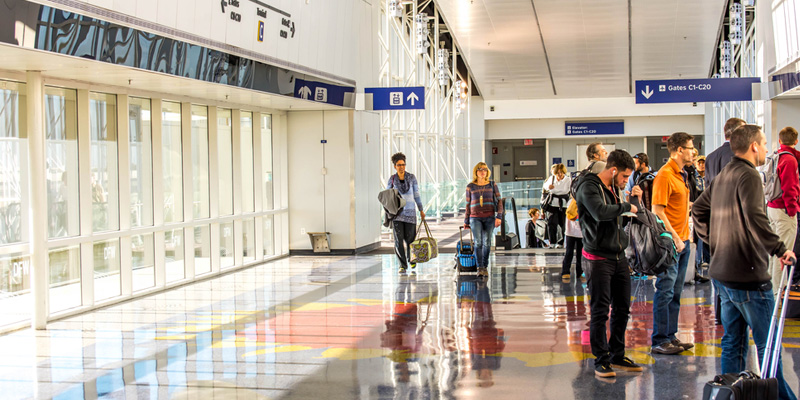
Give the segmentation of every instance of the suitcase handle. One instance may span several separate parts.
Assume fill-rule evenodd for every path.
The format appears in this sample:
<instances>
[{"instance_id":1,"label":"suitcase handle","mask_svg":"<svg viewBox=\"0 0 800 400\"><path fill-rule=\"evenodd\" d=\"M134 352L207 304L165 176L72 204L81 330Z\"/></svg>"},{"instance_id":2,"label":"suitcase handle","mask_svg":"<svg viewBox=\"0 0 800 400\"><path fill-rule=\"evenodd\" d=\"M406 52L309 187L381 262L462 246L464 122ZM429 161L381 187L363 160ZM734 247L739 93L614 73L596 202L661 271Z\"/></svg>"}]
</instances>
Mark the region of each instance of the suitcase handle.
<instances>
[{"instance_id":1,"label":"suitcase handle","mask_svg":"<svg viewBox=\"0 0 800 400\"><path fill-rule=\"evenodd\" d=\"M780 360L780 355L782 348L781 343L787 308L784 306L788 303L789 293L788 287L795 270L797 259L793 258L791 266L788 272L788 278L786 273L781 273L781 279L778 290L779 296L775 301L774 307L769 329L767 342L763 360L762 359L761 372L762 378L768 378L776 376L778 364ZM783 292L783 301L779 298ZM783 267L782 272L787 270Z\"/></svg>"},{"instance_id":2,"label":"suitcase handle","mask_svg":"<svg viewBox=\"0 0 800 400\"><path fill-rule=\"evenodd\" d=\"M460 241L463 241L463 230L464 230L463 226L459 226ZM470 230L469 228L470 236L470 240L472 245L474 243L474 239L471 228Z\"/></svg>"}]
</instances>

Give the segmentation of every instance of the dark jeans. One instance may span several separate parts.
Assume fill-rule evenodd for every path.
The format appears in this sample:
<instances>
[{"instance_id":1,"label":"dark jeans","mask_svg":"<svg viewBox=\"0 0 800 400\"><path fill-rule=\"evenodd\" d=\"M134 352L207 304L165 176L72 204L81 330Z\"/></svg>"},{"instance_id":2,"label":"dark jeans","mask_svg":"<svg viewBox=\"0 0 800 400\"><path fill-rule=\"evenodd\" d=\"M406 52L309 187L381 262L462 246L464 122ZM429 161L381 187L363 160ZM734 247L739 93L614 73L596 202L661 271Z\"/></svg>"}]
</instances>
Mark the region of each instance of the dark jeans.
<instances>
[{"instance_id":1,"label":"dark jeans","mask_svg":"<svg viewBox=\"0 0 800 400\"><path fill-rule=\"evenodd\" d=\"M678 323L680 308L680 300L690 255L690 241L684 241L685 247L683 251L678 254L679 258L677 263L670 266L663 272L657 275L655 286L656 290L653 303L653 322L652 345L655 346L677 339L675 335L678 329Z\"/></svg>"},{"instance_id":2,"label":"dark jeans","mask_svg":"<svg viewBox=\"0 0 800 400\"><path fill-rule=\"evenodd\" d=\"M582 260L582 239L570 236L566 236L565 242L566 252L562 265L562 275L569 275L571 270L571 266L574 252L576 256L576 272L575 276L576 278L581 276L583 272L581 264Z\"/></svg>"},{"instance_id":3,"label":"dark jeans","mask_svg":"<svg viewBox=\"0 0 800 400\"><path fill-rule=\"evenodd\" d=\"M486 217L484 218L470 218L470 228L475 240L475 253L477 257L478 267L488 267L488 261L491 244L491 239L495 226L495 217Z\"/></svg>"},{"instance_id":4,"label":"dark jeans","mask_svg":"<svg viewBox=\"0 0 800 400\"><path fill-rule=\"evenodd\" d=\"M560 226L562 233L565 232L566 214L565 215L566 209L564 208L556 208L554 207L548 218L548 238L550 242L551 246L559 242L558 237L558 229Z\"/></svg>"},{"instance_id":5,"label":"dark jeans","mask_svg":"<svg viewBox=\"0 0 800 400\"><path fill-rule=\"evenodd\" d=\"M737 373L745 370L745 365L749 348L748 326L752 331L753 340L756 345L759 363L763 360L774 303L773 290L754 291L731 289L714 280L715 286L721 298L721 315L725 333L721 341L722 352L721 359L722 373ZM795 396L783 377L782 362L779 362L776 377L778 381L780 399L795 400Z\"/></svg>"},{"instance_id":6,"label":"dark jeans","mask_svg":"<svg viewBox=\"0 0 800 400\"><path fill-rule=\"evenodd\" d=\"M590 324L590 338L592 353L596 357L595 365L606 364L624 358L625 344L625 333L630 313L631 279L627 261L624 257L620 260L604 260L594 261L583 258L584 269L590 294L591 319ZM606 338L606 323L609 318L609 304L611 308L610 338Z\"/></svg>"},{"instance_id":7,"label":"dark jeans","mask_svg":"<svg viewBox=\"0 0 800 400\"><path fill-rule=\"evenodd\" d=\"M402 268L408 268L408 262L411 257L410 244L415 240L416 232L416 225L412 223L393 221L395 247L395 251Z\"/></svg>"}]
</instances>

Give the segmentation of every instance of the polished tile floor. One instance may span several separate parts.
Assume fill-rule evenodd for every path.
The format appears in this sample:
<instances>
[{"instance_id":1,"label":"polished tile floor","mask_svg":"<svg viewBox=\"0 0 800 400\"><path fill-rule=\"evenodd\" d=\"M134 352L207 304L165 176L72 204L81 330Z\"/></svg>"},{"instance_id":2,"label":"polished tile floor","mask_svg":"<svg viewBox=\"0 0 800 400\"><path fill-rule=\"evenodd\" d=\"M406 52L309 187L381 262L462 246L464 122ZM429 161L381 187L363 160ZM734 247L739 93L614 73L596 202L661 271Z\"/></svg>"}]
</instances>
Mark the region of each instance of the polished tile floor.
<instances>
[{"instance_id":1,"label":"polished tile floor","mask_svg":"<svg viewBox=\"0 0 800 400\"><path fill-rule=\"evenodd\" d=\"M0 397L78 399L110 398L247 399L251 398L398 399L456 398L587 399L700 399L703 386L719 369L721 327L714 326L710 284L685 287L679 337L696 343L695 349L676 356L652 356L648 353L653 292L652 281L633 280L632 318L626 335L630 358L645 365L644 373L620 373L615 381L595 379L588 339L588 300L581 280L565 284L560 279L560 255L548 254L494 255L490 278L484 282L470 276L457 278L452 267L452 255L444 254L432 262L420 265L415 274L399 275L393 255L342 257L292 257L52 324L44 331L21 331L0 337ZM797 391L800 372L800 322L790 321L785 333L784 366L790 385Z\"/></svg>"}]
</instances>

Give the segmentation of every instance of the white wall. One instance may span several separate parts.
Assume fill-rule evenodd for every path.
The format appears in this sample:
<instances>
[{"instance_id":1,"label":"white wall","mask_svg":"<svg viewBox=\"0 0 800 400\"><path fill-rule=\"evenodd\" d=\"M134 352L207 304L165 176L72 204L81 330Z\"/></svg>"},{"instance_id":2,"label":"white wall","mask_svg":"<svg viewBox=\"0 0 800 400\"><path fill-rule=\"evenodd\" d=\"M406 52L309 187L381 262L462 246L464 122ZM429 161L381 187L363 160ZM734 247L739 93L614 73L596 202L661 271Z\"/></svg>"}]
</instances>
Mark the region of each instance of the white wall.
<instances>
[{"instance_id":1,"label":"white wall","mask_svg":"<svg viewBox=\"0 0 800 400\"><path fill-rule=\"evenodd\" d=\"M486 120L524 119L581 119L644 116L673 116L700 115L704 114L704 109L701 104L694 106L690 103L654 104L635 104L635 97L625 97L623 98L596 98L574 99L522 100L493 100L484 102ZM493 106L495 111L490 111Z\"/></svg>"},{"instance_id":2,"label":"white wall","mask_svg":"<svg viewBox=\"0 0 800 400\"><path fill-rule=\"evenodd\" d=\"M625 123L625 136L611 135L599 137L595 141L611 140L618 138L656 136L666 136L678 131L682 131L695 135L704 134L704 115L695 115L660 116L646 117L625 117L611 120L618 121L622 119ZM537 138L560 139L566 139L565 126L567 119L561 118L550 118L548 119L519 119L491 120L487 121L487 140L510 139L532 139ZM591 121L603 121L598 118ZM704 112L704 107L700 107Z\"/></svg>"}]
</instances>

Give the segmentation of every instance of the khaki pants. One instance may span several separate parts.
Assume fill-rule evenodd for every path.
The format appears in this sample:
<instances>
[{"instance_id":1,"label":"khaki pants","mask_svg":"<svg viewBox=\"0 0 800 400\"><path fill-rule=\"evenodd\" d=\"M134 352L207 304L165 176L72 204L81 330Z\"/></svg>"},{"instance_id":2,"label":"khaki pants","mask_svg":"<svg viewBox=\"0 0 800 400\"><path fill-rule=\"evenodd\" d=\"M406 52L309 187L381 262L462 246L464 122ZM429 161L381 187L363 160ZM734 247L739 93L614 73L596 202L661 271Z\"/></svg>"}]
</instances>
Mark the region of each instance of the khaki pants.
<instances>
[{"instance_id":1,"label":"khaki pants","mask_svg":"<svg viewBox=\"0 0 800 400\"><path fill-rule=\"evenodd\" d=\"M785 210L769 207L767 207L767 214L773 231L777 234L788 250L793 249L797 231L797 215L789 217ZM771 256L770 259L770 270L772 278L773 293L777 295L782 274L783 267L778 257Z\"/></svg>"}]
</instances>

